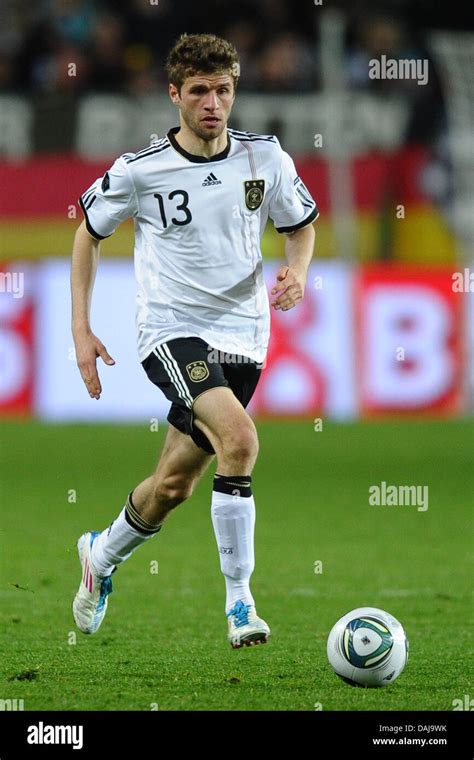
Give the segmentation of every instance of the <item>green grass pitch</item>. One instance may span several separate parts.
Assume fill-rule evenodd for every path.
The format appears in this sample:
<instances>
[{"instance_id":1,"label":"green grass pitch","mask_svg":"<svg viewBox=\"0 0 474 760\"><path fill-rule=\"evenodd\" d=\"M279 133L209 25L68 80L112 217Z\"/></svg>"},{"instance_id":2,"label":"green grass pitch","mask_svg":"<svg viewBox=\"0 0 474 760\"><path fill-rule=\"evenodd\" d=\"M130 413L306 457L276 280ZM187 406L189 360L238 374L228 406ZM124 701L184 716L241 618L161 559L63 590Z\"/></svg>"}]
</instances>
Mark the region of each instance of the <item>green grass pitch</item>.
<instances>
[{"instance_id":1,"label":"green grass pitch","mask_svg":"<svg viewBox=\"0 0 474 760\"><path fill-rule=\"evenodd\" d=\"M268 645L234 651L227 645L223 582L210 517L212 466L191 500L177 508L161 532L138 551L116 572L108 612L100 631L92 637L76 632L70 606L81 576L74 542L85 529L104 529L121 509L129 490L152 471L167 425L152 433L146 425L46 425L39 423L1 423L2 510L1 514L0 699L24 699L24 710L313 710L319 706L325 710L451 710L454 700L472 692L465 667L470 655L472 564L473 422L467 421L379 422L339 425L328 422L316 433L311 422L257 422L261 447L253 478L257 508L256 567L251 584L259 612L273 631ZM325 648L328 631L339 617L357 606L385 608L402 621L410 639L409 663L398 681L383 689L354 689L340 681L327 665ZM383 481L397 485L428 485L430 507L423 513L414 506L369 506L368 488Z\"/></svg>"}]
</instances>

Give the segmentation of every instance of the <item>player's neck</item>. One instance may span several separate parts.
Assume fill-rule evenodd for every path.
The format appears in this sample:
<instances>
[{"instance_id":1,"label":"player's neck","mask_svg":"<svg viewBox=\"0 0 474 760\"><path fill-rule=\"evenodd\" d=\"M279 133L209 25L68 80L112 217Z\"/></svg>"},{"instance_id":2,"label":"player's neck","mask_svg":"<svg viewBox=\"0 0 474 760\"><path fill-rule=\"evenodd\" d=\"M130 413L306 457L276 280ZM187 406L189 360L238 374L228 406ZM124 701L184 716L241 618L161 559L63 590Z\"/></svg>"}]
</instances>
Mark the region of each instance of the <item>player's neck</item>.
<instances>
[{"instance_id":1,"label":"player's neck","mask_svg":"<svg viewBox=\"0 0 474 760\"><path fill-rule=\"evenodd\" d=\"M181 123L179 132L175 133L175 138L179 145L187 152L193 155L209 158L219 154L224 151L227 145L228 137L226 128L220 136L213 140L208 141L204 140L194 133L185 123Z\"/></svg>"}]
</instances>

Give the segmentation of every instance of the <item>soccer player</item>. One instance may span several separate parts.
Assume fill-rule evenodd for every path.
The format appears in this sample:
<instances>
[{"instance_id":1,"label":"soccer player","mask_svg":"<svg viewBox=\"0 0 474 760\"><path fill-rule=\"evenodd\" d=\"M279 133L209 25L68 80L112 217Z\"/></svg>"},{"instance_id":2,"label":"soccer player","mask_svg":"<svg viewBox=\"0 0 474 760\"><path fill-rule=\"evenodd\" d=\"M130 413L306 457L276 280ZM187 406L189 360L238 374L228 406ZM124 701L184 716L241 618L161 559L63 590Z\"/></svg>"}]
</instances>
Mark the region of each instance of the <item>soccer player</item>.
<instances>
[{"instance_id":1,"label":"soccer player","mask_svg":"<svg viewBox=\"0 0 474 760\"><path fill-rule=\"evenodd\" d=\"M166 439L155 472L132 489L122 510L106 530L83 533L77 543L83 576L72 607L76 624L83 633L96 633L104 617L116 567L159 531L170 512L190 496L215 455L217 463L213 484L211 513L226 590L228 641L235 648L267 641L271 629L258 615L249 583L254 567L255 508L251 476L259 448L255 425L245 410L258 382L269 339L270 306L263 275L260 241L269 216L285 240L286 265L280 267L271 295L273 309L290 310L302 300L315 237L312 223L318 216L317 206L295 170L294 163L275 137L227 128L239 76L239 58L233 45L211 34L182 35L169 54L166 66L171 100L179 108L179 125L138 153L126 153L82 195L80 202L85 218L76 233L72 257L72 328L79 370L91 398L99 400L102 390L96 366L98 356L108 365L116 363L91 328L89 314L100 241L110 236L124 219L135 219L135 271L138 284L137 307L138 355L148 377L171 401Z\"/></svg>"}]
</instances>

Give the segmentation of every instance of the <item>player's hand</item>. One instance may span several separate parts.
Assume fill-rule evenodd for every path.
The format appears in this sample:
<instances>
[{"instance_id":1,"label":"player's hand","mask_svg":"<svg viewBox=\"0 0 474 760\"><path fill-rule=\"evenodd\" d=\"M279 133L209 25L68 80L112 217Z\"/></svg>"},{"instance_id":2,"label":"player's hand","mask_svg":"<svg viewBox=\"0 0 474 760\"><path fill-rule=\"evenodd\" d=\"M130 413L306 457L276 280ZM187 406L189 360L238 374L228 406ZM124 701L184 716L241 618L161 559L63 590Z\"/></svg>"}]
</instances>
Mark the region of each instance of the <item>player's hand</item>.
<instances>
[{"instance_id":1,"label":"player's hand","mask_svg":"<svg viewBox=\"0 0 474 760\"><path fill-rule=\"evenodd\" d=\"M298 304L303 298L306 281L306 276L299 272L285 265L283 265L279 270L276 277L277 283L272 290L271 293L274 298L271 302L271 304L275 310L280 309L284 311L292 308Z\"/></svg>"},{"instance_id":2,"label":"player's hand","mask_svg":"<svg viewBox=\"0 0 474 760\"><path fill-rule=\"evenodd\" d=\"M114 359L110 356L102 342L90 331L85 332L74 336L76 352L76 361L83 380L91 398L99 399L102 389L96 365L96 360L100 356L106 365L113 366L115 363Z\"/></svg>"}]
</instances>

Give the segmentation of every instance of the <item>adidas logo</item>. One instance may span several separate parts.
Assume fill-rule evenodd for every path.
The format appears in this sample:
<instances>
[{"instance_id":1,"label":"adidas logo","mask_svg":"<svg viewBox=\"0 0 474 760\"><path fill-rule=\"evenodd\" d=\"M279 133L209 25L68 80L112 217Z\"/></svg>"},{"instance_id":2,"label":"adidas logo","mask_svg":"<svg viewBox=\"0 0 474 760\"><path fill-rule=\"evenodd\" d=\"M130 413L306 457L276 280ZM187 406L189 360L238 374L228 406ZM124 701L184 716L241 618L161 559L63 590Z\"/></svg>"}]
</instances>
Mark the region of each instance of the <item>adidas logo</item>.
<instances>
[{"instance_id":1,"label":"adidas logo","mask_svg":"<svg viewBox=\"0 0 474 760\"><path fill-rule=\"evenodd\" d=\"M223 183L219 180L218 180L214 173L210 173L206 178L202 184L203 187L208 186L217 185Z\"/></svg>"}]
</instances>

